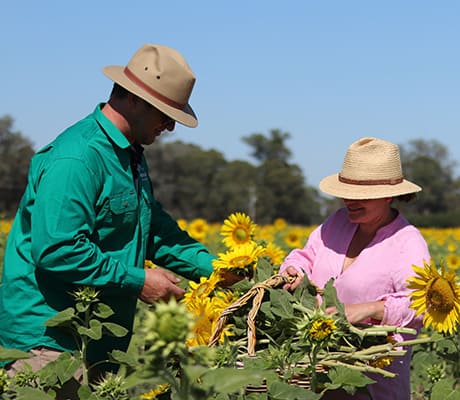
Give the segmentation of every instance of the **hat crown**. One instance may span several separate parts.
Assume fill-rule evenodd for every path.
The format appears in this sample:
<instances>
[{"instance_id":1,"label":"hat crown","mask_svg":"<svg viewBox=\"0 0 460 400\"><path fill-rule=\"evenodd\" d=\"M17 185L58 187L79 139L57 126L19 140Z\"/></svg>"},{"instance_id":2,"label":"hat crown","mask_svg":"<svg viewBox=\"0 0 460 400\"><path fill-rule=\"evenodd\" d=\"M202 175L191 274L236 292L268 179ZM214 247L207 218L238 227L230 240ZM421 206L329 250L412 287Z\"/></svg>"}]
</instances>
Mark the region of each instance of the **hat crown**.
<instances>
[{"instance_id":1,"label":"hat crown","mask_svg":"<svg viewBox=\"0 0 460 400\"><path fill-rule=\"evenodd\" d=\"M421 191L421 187L403 178L399 147L396 144L372 137L364 137L350 145L347 150L340 173L328 176L322 179L318 187L325 193L343 199L375 199L400 196Z\"/></svg>"},{"instance_id":2,"label":"hat crown","mask_svg":"<svg viewBox=\"0 0 460 400\"><path fill-rule=\"evenodd\" d=\"M127 69L139 80L149 88L182 107L187 106L195 81L195 77L190 67L180 53L173 49L162 45L145 44L135 53L127 65Z\"/></svg>"},{"instance_id":3,"label":"hat crown","mask_svg":"<svg viewBox=\"0 0 460 400\"><path fill-rule=\"evenodd\" d=\"M360 182L375 181L384 183L387 181L402 180L403 178L399 147L395 144L380 139L369 137L365 137L353 143L347 150L339 176L343 179Z\"/></svg>"},{"instance_id":4,"label":"hat crown","mask_svg":"<svg viewBox=\"0 0 460 400\"><path fill-rule=\"evenodd\" d=\"M177 51L169 47L156 44L144 44L132 57L126 66L112 65L103 68L103 73L116 83L130 92L141 98L177 122L189 127L196 127L198 123L196 115L188 102L195 82L194 74L182 55Z\"/></svg>"}]
</instances>

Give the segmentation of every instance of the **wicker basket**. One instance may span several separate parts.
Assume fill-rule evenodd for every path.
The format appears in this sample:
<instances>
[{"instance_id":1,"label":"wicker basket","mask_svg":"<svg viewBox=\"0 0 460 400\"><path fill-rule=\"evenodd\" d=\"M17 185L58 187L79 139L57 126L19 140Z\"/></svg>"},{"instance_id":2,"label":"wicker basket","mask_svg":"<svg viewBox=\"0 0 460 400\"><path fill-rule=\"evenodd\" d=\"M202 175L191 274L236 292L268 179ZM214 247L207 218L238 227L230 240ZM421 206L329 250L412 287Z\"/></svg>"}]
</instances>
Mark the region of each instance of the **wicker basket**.
<instances>
[{"instance_id":1,"label":"wicker basket","mask_svg":"<svg viewBox=\"0 0 460 400\"><path fill-rule=\"evenodd\" d=\"M224 310L221 314L208 344L210 346L215 346L219 341L219 339L229 317L237 310L248 303L252 300L252 306L247 317L247 355L250 357L255 357L256 353L255 349L256 345L256 324L255 320L263 299L266 290L279 287L285 284L294 282L295 277L277 274L272 276L264 281L257 283L236 301ZM300 373L292 376L286 381L289 383L310 390L311 380L310 376ZM246 392L251 393L263 393L267 391L267 386L265 382L260 385L250 385L246 387ZM317 373L326 373L326 368L319 363L316 368ZM308 367L308 364L299 364L296 366L304 369ZM284 372L277 368L276 372L283 378ZM244 364L240 361L236 368L244 368Z\"/></svg>"}]
</instances>

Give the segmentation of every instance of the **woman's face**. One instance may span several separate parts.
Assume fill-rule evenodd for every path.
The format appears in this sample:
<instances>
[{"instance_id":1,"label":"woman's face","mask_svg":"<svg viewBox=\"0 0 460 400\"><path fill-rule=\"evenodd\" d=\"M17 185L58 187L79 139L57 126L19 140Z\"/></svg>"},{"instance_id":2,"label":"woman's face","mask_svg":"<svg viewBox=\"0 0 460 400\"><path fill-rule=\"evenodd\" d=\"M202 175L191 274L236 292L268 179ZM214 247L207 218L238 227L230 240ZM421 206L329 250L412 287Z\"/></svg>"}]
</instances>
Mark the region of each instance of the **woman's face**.
<instances>
[{"instance_id":1,"label":"woman's face","mask_svg":"<svg viewBox=\"0 0 460 400\"><path fill-rule=\"evenodd\" d=\"M355 200L347 199L343 199L344 204L347 209L350 222L362 224L377 223L387 220L390 210L391 198L381 198L379 199Z\"/></svg>"}]
</instances>

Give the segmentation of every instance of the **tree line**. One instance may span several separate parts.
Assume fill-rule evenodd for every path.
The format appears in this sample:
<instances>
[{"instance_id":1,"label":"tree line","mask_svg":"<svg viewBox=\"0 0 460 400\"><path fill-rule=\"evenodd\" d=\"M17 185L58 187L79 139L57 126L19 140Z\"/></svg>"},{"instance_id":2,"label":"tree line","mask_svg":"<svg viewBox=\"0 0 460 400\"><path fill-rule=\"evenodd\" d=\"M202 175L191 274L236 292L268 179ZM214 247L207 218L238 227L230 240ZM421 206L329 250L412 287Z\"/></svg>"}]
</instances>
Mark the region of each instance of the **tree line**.
<instances>
[{"instance_id":1,"label":"tree line","mask_svg":"<svg viewBox=\"0 0 460 400\"><path fill-rule=\"evenodd\" d=\"M236 211L245 212L260 224L273 222L275 218L284 218L288 223L303 225L318 224L333 210L341 205L340 200L325 197L315 188L306 184L306 179L300 167L291 161L292 153L288 146L290 134L278 129L272 129L267 134L255 133L242 137L242 141L249 147L253 162L238 160L229 161L218 150L205 150L194 144L175 141L161 140L145 148L145 154L154 186L155 196L174 217L188 219L203 218L211 222L221 222L231 213ZM460 225L460 178L454 175L455 162L450 158L447 147L436 140L417 139L400 145L402 161L406 179L416 181L423 189L416 202L398 205L412 222L420 226L433 226L443 227ZM0 118L0 154L3 161L0 165L0 214L10 216L14 214L26 184L29 161L35 152L31 141L20 132L13 131L13 118L9 115Z\"/></svg>"}]
</instances>

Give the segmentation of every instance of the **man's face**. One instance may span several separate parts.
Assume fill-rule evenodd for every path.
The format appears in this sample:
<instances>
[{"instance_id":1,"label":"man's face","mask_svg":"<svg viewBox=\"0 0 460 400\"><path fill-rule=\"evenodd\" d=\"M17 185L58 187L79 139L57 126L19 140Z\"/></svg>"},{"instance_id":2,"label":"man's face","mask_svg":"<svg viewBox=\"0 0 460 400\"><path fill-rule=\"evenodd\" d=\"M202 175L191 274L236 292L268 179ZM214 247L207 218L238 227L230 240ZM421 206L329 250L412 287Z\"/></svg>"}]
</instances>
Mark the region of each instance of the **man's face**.
<instances>
[{"instance_id":1,"label":"man's face","mask_svg":"<svg viewBox=\"0 0 460 400\"><path fill-rule=\"evenodd\" d=\"M160 136L164 130L173 131L175 126L175 121L153 106L143 100L139 99L135 109L131 124L131 131L132 137L136 143L143 145L148 145L153 143L156 137Z\"/></svg>"}]
</instances>

